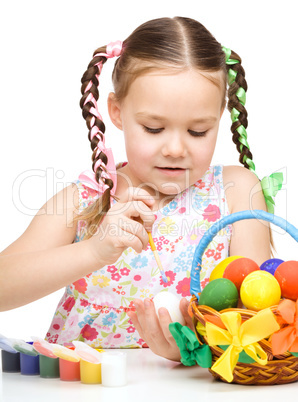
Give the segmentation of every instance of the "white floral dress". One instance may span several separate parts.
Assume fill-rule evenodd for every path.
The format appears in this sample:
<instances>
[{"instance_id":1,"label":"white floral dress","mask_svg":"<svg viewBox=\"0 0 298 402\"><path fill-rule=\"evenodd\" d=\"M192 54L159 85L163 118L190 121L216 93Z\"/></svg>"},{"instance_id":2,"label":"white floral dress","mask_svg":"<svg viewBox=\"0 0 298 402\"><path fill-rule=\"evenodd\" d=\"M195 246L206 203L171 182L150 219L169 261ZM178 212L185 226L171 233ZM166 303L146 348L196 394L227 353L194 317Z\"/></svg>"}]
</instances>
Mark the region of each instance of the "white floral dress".
<instances>
[{"instance_id":1,"label":"white floral dress","mask_svg":"<svg viewBox=\"0 0 298 402\"><path fill-rule=\"evenodd\" d=\"M115 263L91 273L66 287L65 292L58 305L46 337L49 342L63 344L67 344L74 340L81 340L95 348L137 348L146 346L133 325L126 312L134 309L133 302L135 298L152 298L162 290L172 292L181 298L190 296L190 272L195 249L204 233L216 221L229 214L227 202L223 185L222 166L218 165L209 168L202 178L193 185L177 195L169 204L155 212L156 218L151 231L169 283L164 283L161 277L152 251L149 244L145 250L138 254L129 246ZM218 263L229 256L229 249L231 234L231 226L229 225L217 234L204 253L201 276L202 289L208 283L211 272ZM99 197L97 192L83 185L81 181L75 180L79 193L80 212ZM78 221L75 243L83 239L85 221ZM124 166L126 162L117 164L117 168Z\"/></svg>"}]
</instances>

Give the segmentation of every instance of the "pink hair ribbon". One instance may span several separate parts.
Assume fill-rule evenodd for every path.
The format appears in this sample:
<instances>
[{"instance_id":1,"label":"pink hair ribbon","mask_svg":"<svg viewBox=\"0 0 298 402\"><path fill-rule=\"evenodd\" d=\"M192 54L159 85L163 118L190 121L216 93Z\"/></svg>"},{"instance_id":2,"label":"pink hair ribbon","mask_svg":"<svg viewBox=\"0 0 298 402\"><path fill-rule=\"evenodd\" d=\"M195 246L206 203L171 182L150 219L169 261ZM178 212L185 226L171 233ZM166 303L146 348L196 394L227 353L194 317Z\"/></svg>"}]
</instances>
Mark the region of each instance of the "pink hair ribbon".
<instances>
[{"instance_id":1,"label":"pink hair ribbon","mask_svg":"<svg viewBox=\"0 0 298 402\"><path fill-rule=\"evenodd\" d=\"M111 58L120 56L122 51L123 42L118 40L119 41L114 42L110 42L106 47L106 53L99 53L94 55L94 57L101 56L103 56L107 58Z\"/></svg>"},{"instance_id":2,"label":"pink hair ribbon","mask_svg":"<svg viewBox=\"0 0 298 402\"><path fill-rule=\"evenodd\" d=\"M108 187L108 185L105 185L101 179L99 183L96 180L94 171L89 170L84 170L79 176L79 180L87 187L97 191L101 196ZM116 190L117 184L117 179L116 166L114 160L113 154L111 148L105 148L104 151L107 157L108 157L108 161L106 167L108 173L102 171L102 177L111 179L113 181L114 185L111 191L111 194L114 195ZM96 163L95 168L96 172L97 167L104 163L100 159L100 163Z\"/></svg>"},{"instance_id":3,"label":"pink hair ribbon","mask_svg":"<svg viewBox=\"0 0 298 402\"><path fill-rule=\"evenodd\" d=\"M114 195L117 187L117 179L116 166L111 148L105 148L105 138L101 139L99 133L103 134L95 124L95 117L99 118L102 122L102 117L98 110L97 103L92 93L89 93L84 103L85 106L88 102L92 102L93 107L90 107L89 112L93 115L90 122L91 129L90 136L91 141L95 135L99 140L97 147L96 159L102 150L106 155L108 159L106 167L107 173L103 170L101 176L103 178L108 178L112 180L114 185L110 195ZM100 180L99 184L96 180L94 172L90 170L85 170L78 176L83 185L96 191L101 195L109 187L105 184ZM94 54L93 58L98 56L102 56L109 58L117 57L121 55L123 42L119 40L115 42L110 42L106 47L106 53L100 53ZM101 165L105 165L100 158L94 165L94 171L96 171ZM97 64L99 70L95 77L98 79L102 68L102 61ZM91 80L86 87L84 92L88 92L93 84Z\"/></svg>"}]
</instances>

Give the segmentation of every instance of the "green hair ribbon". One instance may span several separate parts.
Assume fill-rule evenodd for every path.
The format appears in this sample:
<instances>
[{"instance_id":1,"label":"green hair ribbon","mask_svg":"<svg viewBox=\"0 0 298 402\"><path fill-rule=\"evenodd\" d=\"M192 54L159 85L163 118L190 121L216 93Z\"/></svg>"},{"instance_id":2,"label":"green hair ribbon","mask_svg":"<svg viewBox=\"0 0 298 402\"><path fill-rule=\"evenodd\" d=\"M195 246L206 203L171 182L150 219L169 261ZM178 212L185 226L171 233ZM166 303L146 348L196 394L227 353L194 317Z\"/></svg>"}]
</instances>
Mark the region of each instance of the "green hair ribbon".
<instances>
[{"instance_id":1,"label":"green hair ribbon","mask_svg":"<svg viewBox=\"0 0 298 402\"><path fill-rule=\"evenodd\" d=\"M277 173L274 173L269 176L264 177L261 181L261 185L264 195L268 210L268 212L273 214L274 212L274 207L275 203L273 199L276 195L278 191L282 188L283 180L283 173L279 172L275 172Z\"/></svg>"},{"instance_id":2,"label":"green hair ribbon","mask_svg":"<svg viewBox=\"0 0 298 402\"><path fill-rule=\"evenodd\" d=\"M273 198L282 187L283 179L283 174L279 172L265 177L261 180L261 185L267 207L269 213L274 213L274 206L275 204ZM244 145L249 151L250 149L249 145L247 141L247 132L244 126L241 124L236 130L240 136L238 141L241 143L240 148L241 153ZM222 49L225 54L226 65L233 65L239 63L239 61L234 59L230 59L232 50L223 46L222 45ZM244 106L246 102L246 93L243 87L239 87L236 93L237 99L238 97L240 103ZM230 85L234 83L237 76L237 72L231 68L229 68L228 73L228 84ZM244 154L243 161L248 165L250 170L256 174L255 169L255 165L253 161ZM231 117L232 123L239 121L240 112L234 107L231 112Z\"/></svg>"},{"instance_id":3,"label":"green hair ribbon","mask_svg":"<svg viewBox=\"0 0 298 402\"><path fill-rule=\"evenodd\" d=\"M169 323L169 329L176 342L176 343L179 348L181 356L181 363L186 366L192 366L197 364L204 368L209 368L212 364L212 354L209 346L205 344L201 345L200 344L195 334L191 329L186 326L182 326L179 322Z\"/></svg>"},{"instance_id":4,"label":"green hair ribbon","mask_svg":"<svg viewBox=\"0 0 298 402\"><path fill-rule=\"evenodd\" d=\"M249 145L247 141L247 133L245 127L241 124L236 130L239 135L239 142L241 143L240 148L241 153L244 145L249 151L250 149ZM232 50L223 46L221 47L225 54L226 65L231 65L238 64L239 60L232 59L230 58ZM243 87L239 87L236 93L237 98L238 98L240 103L244 106L246 102L246 93ZM237 72L230 68L228 71L228 81L229 85L235 82L236 76L237 76ZM250 170L255 171L255 166L253 161L245 155L243 157L243 162L247 164ZM239 120L238 118L240 113L237 109L233 108L231 114L232 121L233 123Z\"/></svg>"}]
</instances>

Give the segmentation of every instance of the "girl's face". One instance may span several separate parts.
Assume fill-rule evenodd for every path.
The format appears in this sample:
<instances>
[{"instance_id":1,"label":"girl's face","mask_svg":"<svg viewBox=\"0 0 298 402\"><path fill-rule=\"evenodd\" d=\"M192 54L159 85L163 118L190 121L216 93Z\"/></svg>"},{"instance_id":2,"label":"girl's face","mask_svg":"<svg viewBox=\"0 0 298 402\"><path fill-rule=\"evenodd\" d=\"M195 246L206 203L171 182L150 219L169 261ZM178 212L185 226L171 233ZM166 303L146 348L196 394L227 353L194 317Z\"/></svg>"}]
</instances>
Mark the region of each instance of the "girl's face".
<instances>
[{"instance_id":1,"label":"girl's face","mask_svg":"<svg viewBox=\"0 0 298 402\"><path fill-rule=\"evenodd\" d=\"M171 75L163 75L157 72L140 76L133 81L126 96L120 103L115 100L114 94L110 94L108 103L110 116L114 124L124 132L128 164L121 171L121 180L125 179L125 173L129 178L127 185L136 187L141 186L159 199L164 198L171 199L201 178L210 166L216 143L220 119L223 111L223 84L220 88L195 70L189 70ZM219 82L223 82L221 72L211 73Z\"/></svg>"}]
</instances>

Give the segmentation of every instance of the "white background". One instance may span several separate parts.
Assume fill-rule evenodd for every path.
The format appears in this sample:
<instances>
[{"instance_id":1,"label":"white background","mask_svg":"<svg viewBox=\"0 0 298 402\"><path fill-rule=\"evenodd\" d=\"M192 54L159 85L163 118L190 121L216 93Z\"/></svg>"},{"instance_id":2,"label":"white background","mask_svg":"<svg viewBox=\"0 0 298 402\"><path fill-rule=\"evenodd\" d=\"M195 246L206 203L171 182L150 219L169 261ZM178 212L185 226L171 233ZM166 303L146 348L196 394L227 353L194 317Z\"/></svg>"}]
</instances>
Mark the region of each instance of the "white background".
<instances>
[{"instance_id":1,"label":"white background","mask_svg":"<svg viewBox=\"0 0 298 402\"><path fill-rule=\"evenodd\" d=\"M79 107L81 78L96 48L116 40L123 40L140 24L150 19L161 17L185 16L197 19L207 27L220 43L235 50L242 58L248 84L247 107L249 117L248 138L259 179L276 171L282 171L285 177L283 189L276 198L277 206L275 213L297 226L297 203L298 195L296 174L297 170L297 112L298 108L297 51L298 27L295 1L286 0L282 2L269 0L244 2L182 0L140 2L136 1L90 1L63 0L39 1L35 0L17 1L1 2L0 14L1 62L0 130L1 214L0 250L4 249L23 233L40 207L58 191L75 179L82 170L91 169L91 150L87 135L87 129ZM33 303L17 309L0 313L0 333L10 337L17 337L29 340L30 335L45 336L63 289ZM124 161L126 157L122 134L109 122L106 105L107 93L112 90L110 77L114 60L105 63L100 83L99 109L106 125L106 145L112 147L116 161ZM222 120L217 147L212 164L238 165L239 155L231 138L229 114L226 110ZM282 230L273 227L278 257L285 260L298 259L297 244Z\"/></svg>"}]
</instances>

